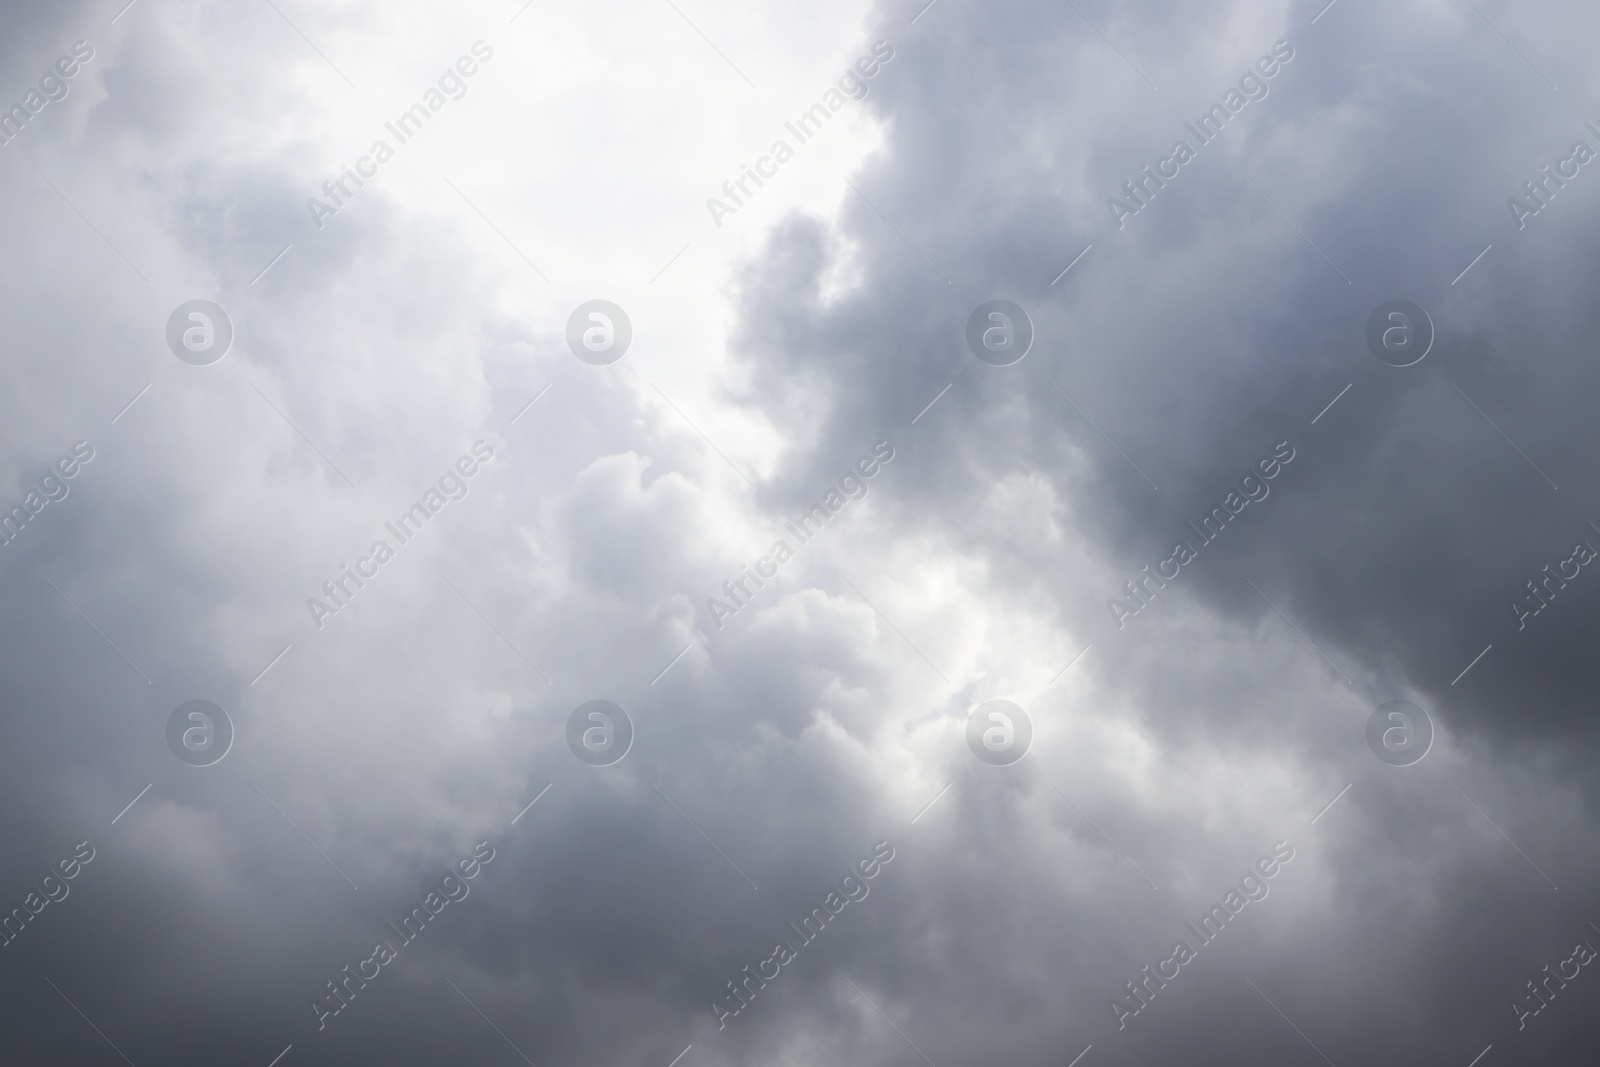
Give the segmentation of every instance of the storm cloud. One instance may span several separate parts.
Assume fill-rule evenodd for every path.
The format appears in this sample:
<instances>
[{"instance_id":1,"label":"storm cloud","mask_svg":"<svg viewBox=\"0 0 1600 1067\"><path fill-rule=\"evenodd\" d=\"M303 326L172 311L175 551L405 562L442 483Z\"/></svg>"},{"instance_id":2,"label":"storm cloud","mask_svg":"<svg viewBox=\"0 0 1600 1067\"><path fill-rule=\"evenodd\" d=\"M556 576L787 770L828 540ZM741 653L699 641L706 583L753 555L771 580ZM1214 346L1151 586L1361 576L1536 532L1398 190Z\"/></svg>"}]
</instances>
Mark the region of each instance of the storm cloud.
<instances>
[{"instance_id":1,"label":"storm cloud","mask_svg":"<svg viewBox=\"0 0 1600 1067\"><path fill-rule=\"evenodd\" d=\"M4 729L0 968L12 1060L42 1063L518 1063L712 1067L740 1064L1575 1063L1595 1041L1595 693L1600 496L1594 419L1600 120L1588 47L1600 14L1577 3L1117 3L720 5L680 2L261 5L119 0L7 11L0 105L20 108L0 149L0 289L8 327L0 476Z\"/></svg>"}]
</instances>

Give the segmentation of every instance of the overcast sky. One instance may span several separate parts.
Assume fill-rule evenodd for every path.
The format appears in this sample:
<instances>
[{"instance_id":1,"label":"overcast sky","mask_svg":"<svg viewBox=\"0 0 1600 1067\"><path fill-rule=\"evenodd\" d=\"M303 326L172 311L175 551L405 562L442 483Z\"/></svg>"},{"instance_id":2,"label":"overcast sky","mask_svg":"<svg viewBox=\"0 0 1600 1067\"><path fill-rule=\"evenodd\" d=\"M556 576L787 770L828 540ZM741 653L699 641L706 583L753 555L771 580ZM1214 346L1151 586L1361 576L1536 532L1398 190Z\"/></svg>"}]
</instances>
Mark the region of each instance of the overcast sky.
<instances>
[{"instance_id":1,"label":"overcast sky","mask_svg":"<svg viewBox=\"0 0 1600 1067\"><path fill-rule=\"evenodd\" d=\"M1599 731L1600 500L1595 229L1600 220L1600 11L1574 0L879 2L468 0L456 4L65 0L0 14L0 294L8 340L0 402L0 664L0 966L6 1062L49 1064L438 1064L647 1067L1575 1063L1600 1040Z\"/></svg>"}]
</instances>

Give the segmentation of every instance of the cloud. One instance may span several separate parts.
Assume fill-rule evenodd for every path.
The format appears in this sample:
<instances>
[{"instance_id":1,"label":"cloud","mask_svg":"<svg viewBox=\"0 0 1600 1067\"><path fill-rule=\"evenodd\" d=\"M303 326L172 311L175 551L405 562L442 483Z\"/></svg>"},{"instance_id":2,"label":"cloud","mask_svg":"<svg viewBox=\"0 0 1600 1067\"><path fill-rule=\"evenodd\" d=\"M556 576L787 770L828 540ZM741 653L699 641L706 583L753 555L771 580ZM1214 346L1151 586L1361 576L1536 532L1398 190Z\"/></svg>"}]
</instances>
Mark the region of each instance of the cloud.
<instances>
[{"instance_id":1,"label":"cloud","mask_svg":"<svg viewBox=\"0 0 1600 1067\"><path fill-rule=\"evenodd\" d=\"M1505 202L1584 139L1584 10L1469 12L1422 0L1376 14L1357 5L935 5L732 11L686 5L262 8L72 5L25 17L0 54L16 93L78 38L97 50L72 92L3 150L0 286L10 311L0 490L18 502L77 440L96 456L0 555L8 718L0 751L8 908L84 840L97 857L10 940L3 984L24 1058L272 1062L470 1058L503 1063L968 1062L1242 1060L1325 1055L1334 1062L1469 1061L1487 1045L1552 1062L1593 1041L1580 976L1520 1031L1511 1003L1590 932L1580 901L1592 877L1587 568L1521 628L1510 605L1595 533L1587 465L1592 205L1582 171L1518 230ZM704 196L879 39L896 49L861 101L720 231L705 224ZM495 62L319 231L303 201L479 38ZM897 856L722 1030L711 1004L879 840ZM1296 858L1120 1030L1114 999L1280 841ZM478 440L495 457L319 629L306 609ZM311 1006L481 841L497 858L322 1029ZM1108 204L1279 41L1280 71L1120 229ZM1438 338L1415 367L1380 363L1364 339L1374 307L1403 297L1427 308ZM1423 762L1396 769L1366 749L1368 716L1394 696L1425 707L1437 733ZM1022 305L1036 333L1025 360L994 368L965 349L967 317L991 298ZM566 350L567 315L595 298L626 307L635 335L624 360L596 368ZM168 716L193 698L222 705L236 730L226 759L194 768L167 751ZM167 317L194 298L220 303L235 329L224 359L193 367L166 349ZM625 709L634 743L620 763L595 768L567 750L568 716L594 698ZM1021 762L996 767L968 750L968 712L992 698L1023 707L1034 743ZM814 537L788 528L881 441L895 454ZM706 605L783 539L795 551L720 626ZM1109 606L1184 540L1198 551L1121 624ZM1233 507L1244 473L1289 451L1267 494ZM1191 526L1219 506L1235 516L1204 546Z\"/></svg>"}]
</instances>

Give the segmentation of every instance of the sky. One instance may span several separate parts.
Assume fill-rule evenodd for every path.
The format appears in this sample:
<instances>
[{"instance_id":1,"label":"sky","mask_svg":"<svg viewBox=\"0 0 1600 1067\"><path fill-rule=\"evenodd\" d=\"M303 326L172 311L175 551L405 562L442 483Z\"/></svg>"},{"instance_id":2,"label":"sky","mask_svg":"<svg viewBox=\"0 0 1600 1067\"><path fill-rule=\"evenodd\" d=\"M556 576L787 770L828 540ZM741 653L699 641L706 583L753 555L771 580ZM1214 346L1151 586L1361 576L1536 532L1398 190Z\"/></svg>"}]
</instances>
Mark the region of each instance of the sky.
<instances>
[{"instance_id":1,"label":"sky","mask_svg":"<svg viewBox=\"0 0 1600 1067\"><path fill-rule=\"evenodd\" d=\"M0 301L7 327L0 409L0 856L0 985L7 1061L47 1064L423 1064L668 1067L1535 1064L1580 1062L1600 1035L1597 687L1600 535L1596 265L1585 238L1600 221L1600 79L1588 53L1600 12L1570 0L1354 0L711 3L707 0L467 0L451 5L288 0L64 0L0 14Z\"/></svg>"}]
</instances>

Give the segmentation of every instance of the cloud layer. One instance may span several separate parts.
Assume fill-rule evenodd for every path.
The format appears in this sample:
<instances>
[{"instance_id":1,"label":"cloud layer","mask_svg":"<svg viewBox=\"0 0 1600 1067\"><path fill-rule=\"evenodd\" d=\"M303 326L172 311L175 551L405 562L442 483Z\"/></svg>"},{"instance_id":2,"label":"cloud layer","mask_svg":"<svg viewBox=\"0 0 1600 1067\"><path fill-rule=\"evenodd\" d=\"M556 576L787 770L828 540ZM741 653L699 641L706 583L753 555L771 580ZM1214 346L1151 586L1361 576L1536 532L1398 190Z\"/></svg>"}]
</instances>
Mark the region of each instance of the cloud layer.
<instances>
[{"instance_id":1,"label":"cloud layer","mask_svg":"<svg viewBox=\"0 0 1600 1067\"><path fill-rule=\"evenodd\" d=\"M0 98L24 109L0 151L0 283L10 315L0 487L12 516L0 554L8 708L0 754L8 1037L20 1062L638 1064L1324 1062L1574 1062L1596 1038L1582 942L1595 945L1593 638L1600 489L1590 468L1595 209L1588 8L1480 4L896 4L724 9L689 3L225 6L147 1L17 12L0 47ZM233 341L220 360L181 359L167 340L175 308L202 299L222 307ZM975 308L1000 299L1022 309L1033 343L1022 360L980 359L967 340ZM595 299L625 308L633 338L615 362L578 358L567 320ZM1432 342L1414 365L1367 340L1375 309L1401 299L1423 310L1394 325ZM708 210L778 139L795 150L728 215ZM225 758L203 765L220 724L173 714L199 699L232 724ZM863 55L885 56L857 99L827 94ZM417 103L429 117L403 141L386 126ZM819 101L829 117L803 139L787 127Z\"/></svg>"}]
</instances>

